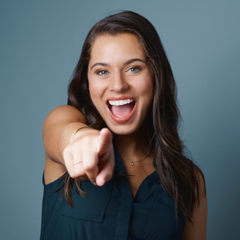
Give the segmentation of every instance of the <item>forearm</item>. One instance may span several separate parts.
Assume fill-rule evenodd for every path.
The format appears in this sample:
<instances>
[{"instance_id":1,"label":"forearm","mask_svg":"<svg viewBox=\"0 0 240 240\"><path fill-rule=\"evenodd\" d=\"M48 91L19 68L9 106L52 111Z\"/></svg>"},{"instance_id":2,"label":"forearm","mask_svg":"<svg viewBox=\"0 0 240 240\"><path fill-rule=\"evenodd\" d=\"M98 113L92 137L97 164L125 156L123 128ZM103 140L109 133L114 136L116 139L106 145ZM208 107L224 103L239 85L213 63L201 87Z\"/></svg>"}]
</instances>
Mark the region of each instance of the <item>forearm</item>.
<instances>
[{"instance_id":1,"label":"forearm","mask_svg":"<svg viewBox=\"0 0 240 240\"><path fill-rule=\"evenodd\" d=\"M66 146L69 144L71 137L76 130L77 129L82 127L86 127L86 120L82 113L76 109L70 106L62 106L57 108L50 112L46 118L44 123L42 132L45 150L46 156L55 162L60 163L64 165L63 156L63 152ZM78 136L82 137L81 136L86 130L91 131L90 127L89 129L84 128L84 129L78 132Z\"/></svg>"},{"instance_id":2,"label":"forearm","mask_svg":"<svg viewBox=\"0 0 240 240\"><path fill-rule=\"evenodd\" d=\"M86 123L76 122L69 123L63 122L65 123L61 123L57 124L46 132L43 139L44 143L45 151L46 155L53 161L64 165L63 154L63 152L67 145L68 145L73 134L76 130L82 127L87 127ZM78 136L80 136L80 138L83 131L80 132L82 133L78 132Z\"/></svg>"}]
</instances>

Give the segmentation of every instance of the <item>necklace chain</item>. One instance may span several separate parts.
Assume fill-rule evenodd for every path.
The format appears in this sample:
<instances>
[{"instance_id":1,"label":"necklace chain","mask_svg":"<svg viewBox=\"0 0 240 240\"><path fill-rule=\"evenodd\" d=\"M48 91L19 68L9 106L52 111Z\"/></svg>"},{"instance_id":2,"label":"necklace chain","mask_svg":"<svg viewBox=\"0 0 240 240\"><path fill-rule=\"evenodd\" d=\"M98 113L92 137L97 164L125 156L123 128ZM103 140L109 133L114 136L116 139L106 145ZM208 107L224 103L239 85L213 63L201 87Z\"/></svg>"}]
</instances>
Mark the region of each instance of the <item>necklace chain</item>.
<instances>
[{"instance_id":1,"label":"necklace chain","mask_svg":"<svg viewBox=\"0 0 240 240\"><path fill-rule=\"evenodd\" d=\"M120 153L122 156L123 157L130 162L131 162L131 165L134 166L134 163L137 162L142 162L143 161L149 156L150 152L149 150L147 154L143 159L142 159L134 161L131 160L121 153Z\"/></svg>"}]
</instances>

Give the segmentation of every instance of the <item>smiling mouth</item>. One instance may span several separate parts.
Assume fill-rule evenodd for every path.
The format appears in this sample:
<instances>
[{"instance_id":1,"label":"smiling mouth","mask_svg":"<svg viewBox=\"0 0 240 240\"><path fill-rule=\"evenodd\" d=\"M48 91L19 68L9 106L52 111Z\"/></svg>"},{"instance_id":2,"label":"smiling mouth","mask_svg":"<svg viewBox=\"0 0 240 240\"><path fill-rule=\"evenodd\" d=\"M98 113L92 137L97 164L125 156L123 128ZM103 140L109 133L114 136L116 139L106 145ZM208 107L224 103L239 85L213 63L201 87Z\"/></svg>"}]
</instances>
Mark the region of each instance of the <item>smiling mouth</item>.
<instances>
[{"instance_id":1,"label":"smiling mouth","mask_svg":"<svg viewBox=\"0 0 240 240\"><path fill-rule=\"evenodd\" d=\"M110 115L115 122L122 123L128 121L132 116L136 107L136 101L132 99L126 99L122 100L111 100L107 101L107 104Z\"/></svg>"}]
</instances>

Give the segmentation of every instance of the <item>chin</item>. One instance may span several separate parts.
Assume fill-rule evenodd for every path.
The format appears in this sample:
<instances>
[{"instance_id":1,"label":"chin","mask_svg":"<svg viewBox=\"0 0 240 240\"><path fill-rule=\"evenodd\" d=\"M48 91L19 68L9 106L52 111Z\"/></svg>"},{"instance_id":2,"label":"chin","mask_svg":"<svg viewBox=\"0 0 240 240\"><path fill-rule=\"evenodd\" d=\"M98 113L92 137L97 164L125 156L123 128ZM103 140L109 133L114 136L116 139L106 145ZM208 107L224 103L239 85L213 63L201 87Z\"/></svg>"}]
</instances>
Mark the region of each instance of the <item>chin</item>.
<instances>
[{"instance_id":1,"label":"chin","mask_svg":"<svg viewBox=\"0 0 240 240\"><path fill-rule=\"evenodd\" d=\"M138 127L136 126L132 126L122 125L122 124L118 126L112 126L111 124L107 124L108 128L112 131L113 134L120 135L130 135L134 133L138 130Z\"/></svg>"}]
</instances>

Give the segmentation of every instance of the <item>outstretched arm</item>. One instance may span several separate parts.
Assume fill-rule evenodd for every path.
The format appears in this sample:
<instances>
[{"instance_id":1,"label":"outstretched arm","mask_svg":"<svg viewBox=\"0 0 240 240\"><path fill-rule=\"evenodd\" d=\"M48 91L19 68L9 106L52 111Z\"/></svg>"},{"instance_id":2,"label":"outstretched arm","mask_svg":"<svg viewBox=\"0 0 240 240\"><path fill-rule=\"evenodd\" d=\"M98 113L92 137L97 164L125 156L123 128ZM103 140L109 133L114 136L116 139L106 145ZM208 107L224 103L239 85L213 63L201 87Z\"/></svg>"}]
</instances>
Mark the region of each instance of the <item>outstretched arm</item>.
<instances>
[{"instance_id":1,"label":"outstretched arm","mask_svg":"<svg viewBox=\"0 0 240 240\"><path fill-rule=\"evenodd\" d=\"M87 127L86 120L81 112L71 106L62 106L51 111L45 120L43 127L43 138L46 156L44 174L44 179L46 184L55 180L65 173L67 170L72 178L87 178L97 185L101 186L112 177L114 162L114 158L112 142L112 133L107 129L102 129L101 132ZM80 127L82 129L76 132Z\"/></svg>"}]
</instances>

